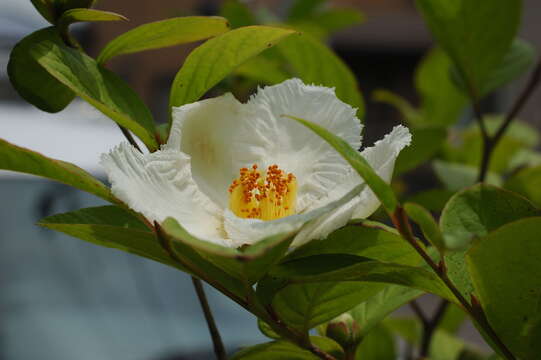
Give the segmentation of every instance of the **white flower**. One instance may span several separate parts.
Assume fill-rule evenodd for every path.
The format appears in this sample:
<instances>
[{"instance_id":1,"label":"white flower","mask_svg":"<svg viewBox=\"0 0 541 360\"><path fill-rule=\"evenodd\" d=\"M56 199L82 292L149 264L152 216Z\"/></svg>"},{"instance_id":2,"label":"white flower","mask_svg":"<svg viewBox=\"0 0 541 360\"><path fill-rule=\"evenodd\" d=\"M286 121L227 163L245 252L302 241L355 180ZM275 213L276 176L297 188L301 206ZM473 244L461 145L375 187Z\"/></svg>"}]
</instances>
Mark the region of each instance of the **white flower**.
<instances>
[{"instance_id":1,"label":"white flower","mask_svg":"<svg viewBox=\"0 0 541 360\"><path fill-rule=\"evenodd\" d=\"M150 154L141 154L129 144L123 142L109 153L102 155L102 164L108 174L113 193L130 207L152 221L160 222L171 216L190 233L200 239L230 247L235 247L256 242L268 236L285 232L296 232L294 246L313 239L321 239L353 218L366 218L378 208L380 202L366 186L359 195L359 186L363 181L345 160L328 144L309 129L291 119L283 118L283 114L299 117L318 124L347 141L354 148L360 148L362 127L354 109L337 98L333 89L318 86L304 85L299 79L293 79L260 90L245 104L239 103L231 94L186 105L173 109L173 123L168 141L160 150ZM391 178L395 160L402 148L410 144L411 136L406 127L396 126L391 133L361 153L380 176L388 182Z\"/></svg>"}]
</instances>

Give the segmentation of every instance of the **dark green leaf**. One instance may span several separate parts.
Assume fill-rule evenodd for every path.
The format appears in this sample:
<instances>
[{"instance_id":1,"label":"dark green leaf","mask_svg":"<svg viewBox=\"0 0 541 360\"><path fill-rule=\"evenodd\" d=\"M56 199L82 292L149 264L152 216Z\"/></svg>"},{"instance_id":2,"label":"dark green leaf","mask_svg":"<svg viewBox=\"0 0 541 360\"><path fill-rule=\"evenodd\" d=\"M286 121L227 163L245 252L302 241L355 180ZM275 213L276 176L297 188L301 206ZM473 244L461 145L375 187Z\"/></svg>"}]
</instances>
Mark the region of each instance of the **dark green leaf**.
<instances>
[{"instance_id":1,"label":"dark green leaf","mask_svg":"<svg viewBox=\"0 0 541 360\"><path fill-rule=\"evenodd\" d=\"M71 212L55 215L40 220L39 225L64 233L98 245L117 249L132 253L178 268L183 268L171 260L169 256L161 247L154 233L136 218L127 211L115 206L103 206L83 209Z\"/></svg>"},{"instance_id":2,"label":"dark green leaf","mask_svg":"<svg viewBox=\"0 0 541 360\"><path fill-rule=\"evenodd\" d=\"M219 17L206 17L195 16L191 17L181 17L168 19L141 25L117 37L107 44L98 57L97 62L104 63L116 56L154 49L163 48L206 39L228 31L228 24L226 19Z\"/></svg>"},{"instance_id":3,"label":"dark green leaf","mask_svg":"<svg viewBox=\"0 0 541 360\"><path fill-rule=\"evenodd\" d=\"M228 20L232 28L237 28L245 26L255 25L257 21L256 21L255 17L249 7L244 3L239 0L228 0L224 1L220 10L220 15Z\"/></svg>"},{"instance_id":4,"label":"dark green leaf","mask_svg":"<svg viewBox=\"0 0 541 360\"><path fill-rule=\"evenodd\" d=\"M174 80L170 96L170 106L180 106L197 100L233 70L244 62L281 41L296 32L292 30L265 26L250 26L233 30L209 40L190 53Z\"/></svg>"},{"instance_id":5,"label":"dark green leaf","mask_svg":"<svg viewBox=\"0 0 541 360\"><path fill-rule=\"evenodd\" d=\"M31 1L34 6L38 11L46 20L52 24L54 24L55 20L55 11L54 6L52 2L52 0L31 0Z\"/></svg>"},{"instance_id":6,"label":"dark green leaf","mask_svg":"<svg viewBox=\"0 0 541 360\"><path fill-rule=\"evenodd\" d=\"M277 47L278 51L292 68L294 74L308 84L322 85L335 88L336 94L339 99L357 109L357 115L361 120L364 115L364 105L363 101L356 78L352 72L338 56L326 46L322 43L306 34L299 34L290 37L280 43Z\"/></svg>"},{"instance_id":7,"label":"dark green leaf","mask_svg":"<svg viewBox=\"0 0 541 360\"><path fill-rule=\"evenodd\" d=\"M247 348L245 348L234 354L231 360L288 360L317 360L320 358L309 351L302 349L290 342L286 341L274 341L272 342L257 345ZM332 355L338 359L342 359L343 352L340 346L332 340L328 338L312 336L310 339L315 346Z\"/></svg>"},{"instance_id":8,"label":"dark green leaf","mask_svg":"<svg viewBox=\"0 0 541 360\"><path fill-rule=\"evenodd\" d=\"M440 221L440 225L447 247L451 249L466 249L474 238L482 237L508 223L522 218L539 215L539 211L527 200L511 192L492 186L479 184L454 195L444 209Z\"/></svg>"},{"instance_id":9,"label":"dark green leaf","mask_svg":"<svg viewBox=\"0 0 541 360\"><path fill-rule=\"evenodd\" d=\"M440 329L444 330L450 334L455 334L459 331L461 326L467 318L466 314L462 308L456 305L452 304L448 304L443 316L440 321L439 326Z\"/></svg>"},{"instance_id":10,"label":"dark green leaf","mask_svg":"<svg viewBox=\"0 0 541 360\"><path fill-rule=\"evenodd\" d=\"M411 196L407 198L407 201L417 203L423 206L429 210L435 212L441 212L445 205L454 193L455 192L444 189L440 189L436 188L434 189L422 191Z\"/></svg>"},{"instance_id":11,"label":"dark green leaf","mask_svg":"<svg viewBox=\"0 0 541 360\"><path fill-rule=\"evenodd\" d=\"M509 178L504 185L505 188L520 194L528 199L538 207L541 207L541 166L535 166L537 167L524 168Z\"/></svg>"},{"instance_id":12,"label":"dark green leaf","mask_svg":"<svg viewBox=\"0 0 541 360\"><path fill-rule=\"evenodd\" d=\"M388 329L382 326L377 326L364 337L356 352L355 359L360 360L395 360L397 357L394 338Z\"/></svg>"},{"instance_id":13,"label":"dark green leaf","mask_svg":"<svg viewBox=\"0 0 541 360\"><path fill-rule=\"evenodd\" d=\"M327 0L295 0L292 4L289 10L288 19L290 21L292 21L309 18L314 15L317 11L323 4Z\"/></svg>"},{"instance_id":14,"label":"dark green leaf","mask_svg":"<svg viewBox=\"0 0 541 360\"><path fill-rule=\"evenodd\" d=\"M445 250L445 246L443 236L439 229L438 225L429 211L424 208L420 205L413 203L406 203L404 207L408 216L416 223L419 225L422 231L425 238L443 254Z\"/></svg>"},{"instance_id":15,"label":"dark green leaf","mask_svg":"<svg viewBox=\"0 0 541 360\"><path fill-rule=\"evenodd\" d=\"M479 171L477 167L472 166L459 163L436 160L433 165L434 170L438 178L443 184L447 190L454 192L458 191L466 187L471 186L476 183ZM492 172L488 172L486 182L489 184L499 186L503 183L500 175Z\"/></svg>"},{"instance_id":16,"label":"dark green leaf","mask_svg":"<svg viewBox=\"0 0 541 360\"><path fill-rule=\"evenodd\" d=\"M413 169L426 162L435 156L445 142L447 135L447 131L443 128L412 128L410 130L412 134L412 144L401 151L396 161L395 170L395 174L397 175Z\"/></svg>"},{"instance_id":17,"label":"dark green leaf","mask_svg":"<svg viewBox=\"0 0 541 360\"><path fill-rule=\"evenodd\" d=\"M450 76L451 61L445 52L437 46L428 52L416 70L415 79L415 83L417 90L421 97L421 104L422 120L425 124L447 126L451 125L457 122L466 104L466 99L455 86Z\"/></svg>"},{"instance_id":18,"label":"dark green leaf","mask_svg":"<svg viewBox=\"0 0 541 360\"><path fill-rule=\"evenodd\" d=\"M33 48L32 52L39 63L52 75L86 101L119 124L130 130L142 140L150 151L155 151L158 147L155 137L155 129L151 113L136 93L120 78L113 73L97 64L93 59L81 52L70 48L49 43Z\"/></svg>"},{"instance_id":19,"label":"dark green leaf","mask_svg":"<svg viewBox=\"0 0 541 360\"><path fill-rule=\"evenodd\" d=\"M34 55L30 50L37 45L48 42L52 42L62 46L64 43L55 27L49 27L35 32L21 40L12 50L7 68L9 78L14 88L16 89L20 96L33 105L44 111L55 113L64 109L73 99L75 95L70 89L60 82L39 65Z\"/></svg>"},{"instance_id":20,"label":"dark green leaf","mask_svg":"<svg viewBox=\"0 0 541 360\"><path fill-rule=\"evenodd\" d=\"M452 59L457 67L461 76L468 85L469 93L474 99L478 99L491 74L502 62L514 38L519 24L522 7L522 0L478 0L474 1L464 0L449 1L431 0L417 0L417 4L434 36Z\"/></svg>"},{"instance_id":21,"label":"dark green leaf","mask_svg":"<svg viewBox=\"0 0 541 360\"><path fill-rule=\"evenodd\" d=\"M471 248L467 256L468 267L472 276L475 288L488 320L501 339L510 349L517 358L526 359L536 359L541 352L541 301L541 241L539 241L539 229L541 229L541 217L532 217L507 224L485 236Z\"/></svg>"},{"instance_id":22,"label":"dark green leaf","mask_svg":"<svg viewBox=\"0 0 541 360\"><path fill-rule=\"evenodd\" d=\"M313 131L339 152L342 156L357 172L375 194L389 213L392 213L396 209L398 202L389 184L379 177L357 150L352 148L347 142L320 126L309 121L309 119L303 119L285 114L285 116L295 120L299 122Z\"/></svg>"},{"instance_id":23,"label":"dark green leaf","mask_svg":"<svg viewBox=\"0 0 541 360\"><path fill-rule=\"evenodd\" d=\"M119 202L105 185L80 168L73 164L66 162L49 158L38 153L12 144L4 140L0 139L0 169L14 171L36 175L55 180L93 194L110 202Z\"/></svg>"}]
</instances>

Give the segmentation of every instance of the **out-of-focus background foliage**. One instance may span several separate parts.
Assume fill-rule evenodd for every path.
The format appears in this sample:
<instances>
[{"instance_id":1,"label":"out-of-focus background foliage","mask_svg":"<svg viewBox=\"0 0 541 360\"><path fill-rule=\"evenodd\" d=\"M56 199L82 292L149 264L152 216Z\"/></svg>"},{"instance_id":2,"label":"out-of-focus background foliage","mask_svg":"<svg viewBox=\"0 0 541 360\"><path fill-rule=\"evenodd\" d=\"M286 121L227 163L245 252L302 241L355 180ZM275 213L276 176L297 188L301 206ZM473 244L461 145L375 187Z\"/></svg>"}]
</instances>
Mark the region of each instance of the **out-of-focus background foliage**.
<instances>
[{"instance_id":1,"label":"out-of-focus background foliage","mask_svg":"<svg viewBox=\"0 0 541 360\"><path fill-rule=\"evenodd\" d=\"M98 200L68 187L12 173L0 172L0 201L11 206L0 206L0 360L62 359L212 359L207 331L188 276L144 259L69 239L62 235L28 225L47 215L97 204ZM412 0L252 0L243 2L252 12L243 14L235 1L205 0L157 0L153 1L103 0L97 7L127 15L129 22L99 23L77 27L76 34L85 48L94 56L110 40L137 25L174 16L197 15L222 15L228 17L233 27L255 23L287 23L328 43L356 74L366 105L364 142L369 146L405 117L383 100L396 100L388 91L401 96L415 106L420 103L417 67L430 47L432 40ZM114 124L77 100L60 114L43 113L20 99L8 82L6 70L9 53L14 44L29 33L46 25L28 0L3 0L0 4L0 137L52 157L73 162L99 177L105 176L98 163L99 155L121 141L122 136ZM414 166L403 160L398 166L395 186L406 197L414 196L422 204L425 189L442 189L443 198L466 177L463 169L478 162L479 141L467 110L455 113L460 119L446 135L425 133L425 140L416 145L433 157L437 145L440 162ZM118 57L109 65L138 91L160 121L165 123L170 85L184 58L195 45ZM211 302L226 344L231 349L263 341L253 317L222 296L211 291ZM521 120L530 126L515 129L493 165L493 170L505 170L533 155L525 150L537 144L534 129L541 129L541 93L538 89L520 115ZM286 76L280 69L269 66L270 57L265 64L252 63L240 68L234 76L223 80L210 96L231 90L241 99L248 97L257 81L261 84ZM526 0L520 36L536 48L541 49L541 3L536 0ZM504 110L524 83L522 79L485 99L482 105L488 113ZM315 9L309 14L295 10L299 4ZM265 75L254 81L254 67ZM437 211L439 204L424 202L425 206ZM446 140L463 150L440 145ZM520 179L509 185L520 188ZM465 327L463 336L474 334ZM428 307L431 298L424 298Z\"/></svg>"}]
</instances>

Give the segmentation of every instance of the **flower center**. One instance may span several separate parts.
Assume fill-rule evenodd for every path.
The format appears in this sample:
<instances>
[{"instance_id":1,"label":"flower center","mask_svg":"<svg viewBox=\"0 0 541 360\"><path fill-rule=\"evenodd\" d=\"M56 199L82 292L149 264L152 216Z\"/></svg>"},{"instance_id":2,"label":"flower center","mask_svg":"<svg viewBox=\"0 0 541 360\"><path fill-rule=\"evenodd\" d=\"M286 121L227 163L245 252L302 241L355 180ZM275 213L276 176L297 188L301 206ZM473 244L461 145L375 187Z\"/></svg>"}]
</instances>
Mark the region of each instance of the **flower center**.
<instances>
[{"instance_id":1,"label":"flower center","mask_svg":"<svg viewBox=\"0 0 541 360\"><path fill-rule=\"evenodd\" d=\"M291 173L287 174L283 171L279 169L277 165L272 165L268 167L264 177L255 163L251 169L245 168L240 169L240 176L232 182L228 190L230 194L229 207L234 214L242 218L252 218L264 220L273 220L294 214L295 212L297 189L296 177Z\"/></svg>"}]
</instances>

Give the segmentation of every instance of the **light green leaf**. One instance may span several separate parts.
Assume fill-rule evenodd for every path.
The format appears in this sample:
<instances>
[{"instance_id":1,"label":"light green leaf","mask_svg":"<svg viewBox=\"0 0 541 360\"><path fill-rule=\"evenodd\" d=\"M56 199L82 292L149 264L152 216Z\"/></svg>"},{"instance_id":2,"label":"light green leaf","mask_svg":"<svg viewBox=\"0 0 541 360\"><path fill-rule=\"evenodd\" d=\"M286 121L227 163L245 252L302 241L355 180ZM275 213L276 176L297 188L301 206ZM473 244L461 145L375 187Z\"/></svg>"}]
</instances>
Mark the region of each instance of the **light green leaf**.
<instances>
[{"instance_id":1,"label":"light green leaf","mask_svg":"<svg viewBox=\"0 0 541 360\"><path fill-rule=\"evenodd\" d=\"M52 76L38 64L34 55L30 50L35 46L43 43L52 42L60 46L65 45L56 28L50 27L35 32L26 37L18 43L11 52L9 62L7 68L7 72L11 83L21 97L31 104L44 111L55 113L62 110L74 99L75 95L71 90Z\"/></svg>"},{"instance_id":2,"label":"light green leaf","mask_svg":"<svg viewBox=\"0 0 541 360\"><path fill-rule=\"evenodd\" d=\"M493 186L480 184L459 192L453 196L444 208L440 221L440 225L448 249L465 250L474 239L482 237L508 223L526 217L536 216L541 213L527 200L511 192Z\"/></svg>"},{"instance_id":3,"label":"light green leaf","mask_svg":"<svg viewBox=\"0 0 541 360\"><path fill-rule=\"evenodd\" d=\"M77 22L90 22L113 21L118 21L122 20L127 21L128 19L122 15L112 12L99 10L80 8L74 8L76 9L71 9L64 12L58 21L57 27L60 29L66 29L70 25Z\"/></svg>"},{"instance_id":4,"label":"light green leaf","mask_svg":"<svg viewBox=\"0 0 541 360\"><path fill-rule=\"evenodd\" d=\"M489 322L503 342L507 345L517 358L526 359L536 359L541 352L541 294L541 241L539 241L539 230L541 226L541 217L533 217L506 224L495 231L485 236L471 248L467 256L468 267L473 279L474 285L480 301Z\"/></svg>"},{"instance_id":5,"label":"light green leaf","mask_svg":"<svg viewBox=\"0 0 541 360\"><path fill-rule=\"evenodd\" d=\"M417 0L417 4L428 26L440 45L453 60L458 69L461 76L467 82L470 96L475 100L479 98L491 74L502 62L505 55L508 51L516 33L520 20L522 5L522 0L478 0L474 1L466 0L445 1L437 0Z\"/></svg>"},{"instance_id":6,"label":"light green leaf","mask_svg":"<svg viewBox=\"0 0 541 360\"><path fill-rule=\"evenodd\" d=\"M269 338L274 339L280 339L280 337L267 323L262 320L258 318L257 321L258 328L262 334Z\"/></svg>"},{"instance_id":7,"label":"light green leaf","mask_svg":"<svg viewBox=\"0 0 541 360\"><path fill-rule=\"evenodd\" d=\"M404 207L408 216L416 223L420 226L421 229L425 238L443 254L445 251L445 246L443 236L439 229L438 225L429 211L424 208L420 205L413 203L406 203Z\"/></svg>"},{"instance_id":8,"label":"light green leaf","mask_svg":"<svg viewBox=\"0 0 541 360\"><path fill-rule=\"evenodd\" d=\"M455 192L460 190L466 187L471 186L477 182L477 179L479 170L474 166L451 162L437 160L433 162L433 167L437 177L442 182L446 189ZM490 171L487 176L486 183L493 185L499 186L503 183L501 176Z\"/></svg>"},{"instance_id":9,"label":"light green leaf","mask_svg":"<svg viewBox=\"0 0 541 360\"><path fill-rule=\"evenodd\" d=\"M294 30L265 26L250 26L233 30L209 40L192 51L175 77L170 94L170 107L178 106L196 101L234 69L246 61L278 43L290 35L295 34Z\"/></svg>"},{"instance_id":10,"label":"light green leaf","mask_svg":"<svg viewBox=\"0 0 541 360\"><path fill-rule=\"evenodd\" d=\"M253 58L240 65L235 71L236 74L258 82L271 85L279 83L284 81L290 77L288 73L284 72L280 67L280 64L272 59L267 58L260 55Z\"/></svg>"},{"instance_id":11,"label":"light green leaf","mask_svg":"<svg viewBox=\"0 0 541 360\"><path fill-rule=\"evenodd\" d=\"M360 345L358 346L355 357L356 360L395 360L397 357L394 338L388 329L382 326L377 326L364 337Z\"/></svg>"},{"instance_id":12,"label":"light green leaf","mask_svg":"<svg viewBox=\"0 0 541 360\"><path fill-rule=\"evenodd\" d=\"M450 59L441 48L435 47L427 53L422 61L416 69L415 78L415 85L418 92L421 97L421 105L422 119L425 124L445 126L451 125L457 122L466 104L466 99L456 87L451 78L450 71L452 64Z\"/></svg>"},{"instance_id":13,"label":"light green leaf","mask_svg":"<svg viewBox=\"0 0 541 360\"><path fill-rule=\"evenodd\" d=\"M445 142L447 135L447 131L443 128L411 128L410 130L412 134L412 144L401 151L396 161L394 174L398 175L415 168L426 162L435 156Z\"/></svg>"},{"instance_id":14,"label":"light green leaf","mask_svg":"<svg viewBox=\"0 0 541 360\"><path fill-rule=\"evenodd\" d=\"M39 176L54 180L66 184L95 195L109 202L119 202L105 185L84 170L73 164L59 160L52 159L35 152L12 144L4 140L0 139L0 169L20 172Z\"/></svg>"},{"instance_id":15,"label":"light green leaf","mask_svg":"<svg viewBox=\"0 0 541 360\"><path fill-rule=\"evenodd\" d=\"M183 269L179 265L172 261L168 254L161 247L155 235L152 231L126 210L113 206L104 206L88 208L66 213L46 217L39 222L40 225L98 245L117 249L128 252L160 262L173 267Z\"/></svg>"},{"instance_id":16,"label":"light green leaf","mask_svg":"<svg viewBox=\"0 0 541 360\"><path fill-rule=\"evenodd\" d=\"M399 95L387 90L383 89L376 89L372 94L372 99L375 101L385 103L392 106L401 113L402 116L407 123L414 126L417 125L422 125L424 121L420 112L411 105L409 101Z\"/></svg>"},{"instance_id":17,"label":"light green leaf","mask_svg":"<svg viewBox=\"0 0 541 360\"><path fill-rule=\"evenodd\" d=\"M154 49L163 48L206 39L228 31L228 24L226 19L219 17L211 17L194 16L190 17L178 17L144 24L122 34L109 42L101 52L97 59L98 63L102 64L116 56Z\"/></svg>"},{"instance_id":18,"label":"light green leaf","mask_svg":"<svg viewBox=\"0 0 541 360\"><path fill-rule=\"evenodd\" d=\"M231 360L309 360L318 360L320 358L312 353L297 346L290 342L281 340L257 345L247 348L242 349L238 352L234 354ZM331 339L322 337L312 336L310 339L314 345L338 359L343 358L343 352L340 346Z\"/></svg>"},{"instance_id":19,"label":"light green leaf","mask_svg":"<svg viewBox=\"0 0 541 360\"><path fill-rule=\"evenodd\" d=\"M48 43L32 49L33 54L39 63L53 76L90 104L119 124L128 129L141 139L150 151L156 150L158 146L155 136L155 129L151 113L136 93L118 76L97 64L92 58L81 52L71 48Z\"/></svg>"},{"instance_id":20,"label":"light green leaf","mask_svg":"<svg viewBox=\"0 0 541 360\"><path fill-rule=\"evenodd\" d=\"M335 53L322 43L306 34L298 34L300 35L290 37L280 43L276 48L289 65L292 67L293 73L306 83L335 88L336 94L339 99L357 109L357 115L359 119L363 119L364 113L364 105L357 81L355 76L349 68Z\"/></svg>"},{"instance_id":21,"label":"light green leaf","mask_svg":"<svg viewBox=\"0 0 541 360\"><path fill-rule=\"evenodd\" d=\"M339 137L333 134L324 128L307 120L287 115L285 116L299 122L313 131L322 138L330 145L339 152L342 156L357 172L375 194L389 213L395 212L398 202L389 184L379 177L357 150L352 148L348 143Z\"/></svg>"},{"instance_id":22,"label":"light green leaf","mask_svg":"<svg viewBox=\"0 0 541 360\"><path fill-rule=\"evenodd\" d=\"M503 186L507 189L513 191L525 197L538 207L541 207L541 166L535 166L537 167L524 168L509 178Z\"/></svg>"}]
</instances>

